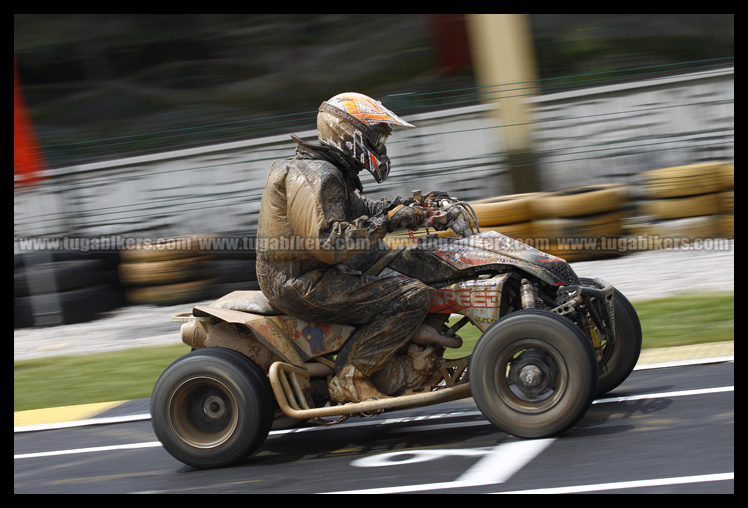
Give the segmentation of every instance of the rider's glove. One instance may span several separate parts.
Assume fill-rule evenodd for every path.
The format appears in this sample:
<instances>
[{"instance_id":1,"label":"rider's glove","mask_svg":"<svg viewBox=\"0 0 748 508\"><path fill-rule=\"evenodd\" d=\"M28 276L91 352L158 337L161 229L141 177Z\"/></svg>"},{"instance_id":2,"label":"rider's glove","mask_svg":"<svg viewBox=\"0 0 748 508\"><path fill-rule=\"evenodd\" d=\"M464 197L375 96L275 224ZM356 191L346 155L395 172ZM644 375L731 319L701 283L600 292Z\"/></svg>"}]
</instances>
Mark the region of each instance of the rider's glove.
<instances>
[{"instance_id":1,"label":"rider's glove","mask_svg":"<svg viewBox=\"0 0 748 508\"><path fill-rule=\"evenodd\" d=\"M424 211L420 207L399 205L388 212L388 230L393 231L399 228L406 228L412 230L418 229L421 224L423 223L425 215Z\"/></svg>"}]
</instances>

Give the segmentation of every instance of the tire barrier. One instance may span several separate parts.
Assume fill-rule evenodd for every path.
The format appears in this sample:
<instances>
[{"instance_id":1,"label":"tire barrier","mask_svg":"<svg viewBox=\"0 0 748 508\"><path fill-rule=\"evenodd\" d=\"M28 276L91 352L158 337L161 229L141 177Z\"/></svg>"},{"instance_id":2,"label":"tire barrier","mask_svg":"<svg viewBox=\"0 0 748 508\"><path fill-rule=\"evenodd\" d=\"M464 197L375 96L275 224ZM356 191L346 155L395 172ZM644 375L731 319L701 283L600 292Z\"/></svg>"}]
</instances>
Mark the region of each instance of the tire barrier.
<instances>
[{"instance_id":1,"label":"tire barrier","mask_svg":"<svg viewBox=\"0 0 748 508\"><path fill-rule=\"evenodd\" d=\"M126 288L127 301L132 304L169 305L192 302L218 297L234 290L259 289L255 270L256 252L256 230L242 232L233 232L218 234L192 235L160 239L156 242L138 245L122 251L122 262L119 268L120 277Z\"/></svg>"},{"instance_id":2,"label":"tire barrier","mask_svg":"<svg viewBox=\"0 0 748 508\"><path fill-rule=\"evenodd\" d=\"M121 263L120 268L120 277L123 283L128 286L161 285L192 281L206 277L209 256L195 256L190 257L157 261L144 261L132 263Z\"/></svg>"},{"instance_id":3,"label":"tire barrier","mask_svg":"<svg viewBox=\"0 0 748 508\"><path fill-rule=\"evenodd\" d=\"M720 163L705 163L650 170L640 173L641 180L640 190L645 198L666 198L688 196L717 192L725 188L726 166L732 166L732 164Z\"/></svg>"},{"instance_id":4,"label":"tire barrier","mask_svg":"<svg viewBox=\"0 0 748 508\"><path fill-rule=\"evenodd\" d=\"M68 251L34 251L14 255L14 328L21 328L33 326L52 326L85 322L96 318L107 312L123 306L125 302L123 291L117 275L119 252L83 253Z\"/></svg>"},{"instance_id":5,"label":"tire barrier","mask_svg":"<svg viewBox=\"0 0 748 508\"><path fill-rule=\"evenodd\" d=\"M639 214L653 221L663 221L682 218L712 215L719 213L720 209L719 193L713 193L690 196L656 199L646 200L639 202L638 207Z\"/></svg>"},{"instance_id":6,"label":"tire barrier","mask_svg":"<svg viewBox=\"0 0 748 508\"><path fill-rule=\"evenodd\" d=\"M666 248L673 245L674 241L687 242L705 238L725 237L734 238L734 163L708 163L651 170L641 173L640 198L637 202L634 217L627 233L633 236L645 236L652 239L651 248Z\"/></svg>"},{"instance_id":7,"label":"tire barrier","mask_svg":"<svg viewBox=\"0 0 748 508\"><path fill-rule=\"evenodd\" d=\"M534 236L532 201L540 195L538 192L504 196L499 196L476 201L470 203L474 210L481 230L493 230L514 238L528 238ZM441 237L455 236L452 231L440 231L420 229L413 232L399 230L389 234L384 239L390 248L399 248L412 243L414 238L419 238L429 234L437 234Z\"/></svg>"},{"instance_id":8,"label":"tire barrier","mask_svg":"<svg viewBox=\"0 0 748 508\"><path fill-rule=\"evenodd\" d=\"M681 246L699 239L720 237L721 231L720 218L715 215L706 215L702 216L690 217L633 225L629 228L633 236L648 238L648 249L670 248L674 246Z\"/></svg>"},{"instance_id":9,"label":"tire barrier","mask_svg":"<svg viewBox=\"0 0 748 508\"><path fill-rule=\"evenodd\" d=\"M720 171L721 186L724 190L718 193L720 209L719 215L720 225L720 234L725 237L734 238L734 164L725 164Z\"/></svg>"},{"instance_id":10,"label":"tire barrier","mask_svg":"<svg viewBox=\"0 0 748 508\"><path fill-rule=\"evenodd\" d=\"M481 230L492 230L513 238L525 240L537 237L537 230L535 222L534 202L543 194L539 193L523 193L513 195L490 198L471 203L476 213Z\"/></svg>"},{"instance_id":11,"label":"tire barrier","mask_svg":"<svg viewBox=\"0 0 748 508\"><path fill-rule=\"evenodd\" d=\"M142 242L122 250L119 271L120 278L124 286L128 303L138 305L171 305L204 299L204 292L210 281L207 276L209 259L211 254L209 248L212 235L189 235L156 239L149 242Z\"/></svg>"},{"instance_id":12,"label":"tire barrier","mask_svg":"<svg viewBox=\"0 0 748 508\"><path fill-rule=\"evenodd\" d=\"M617 254L614 241L600 247L596 239L602 236L614 238L622 234L627 204L627 187L620 185L598 185L548 193L529 193L490 198L470 203L476 214L481 231L492 230L522 241L541 250L570 260L589 259ZM416 238L426 235L426 230L418 230L412 234L402 231L397 231L387 236L385 240L391 248L401 247L413 242L412 237ZM453 236L453 232L438 232L439 236Z\"/></svg>"},{"instance_id":13,"label":"tire barrier","mask_svg":"<svg viewBox=\"0 0 748 508\"><path fill-rule=\"evenodd\" d=\"M489 198L472 202L471 205L476 213L480 225L487 227L504 226L516 224L523 224L532 221L535 215L535 204L538 198L544 194L539 193L527 193Z\"/></svg>"},{"instance_id":14,"label":"tire barrier","mask_svg":"<svg viewBox=\"0 0 748 508\"><path fill-rule=\"evenodd\" d=\"M537 218L553 218L587 217L624 209L628 201L628 187L620 184L608 184L600 185L585 186L548 193L540 194L532 203L533 215Z\"/></svg>"},{"instance_id":15,"label":"tire barrier","mask_svg":"<svg viewBox=\"0 0 748 508\"><path fill-rule=\"evenodd\" d=\"M205 280L198 280L196 281L182 282L170 284L162 284L140 287L132 287L127 290L126 293L128 303L132 305L154 305L159 306L174 305L184 303L190 303L207 299L207 294L211 281Z\"/></svg>"},{"instance_id":16,"label":"tire barrier","mask_svg":"<svg viewBox=\"0 0 748 508\"><path fill-rule=\"evenodd\" d=\"M579 187L540 195L533 203L535 238L535 246L542 250L570 261L589 260L619 255L618 240L622 235L628 206L630 189L628 185L612 184Z\"/></svg>"},{"instance_id":17,"label":"tire barrier","mask_svg":"<svg viewBox=\"0 0 748 508\"><path fill-rule=\"evenodd\" d=\"M471 202L482 231L493 230L518 239L541 250L572 261L599 259L637 251L682 246L701 238L734 238L734 164L725 162L666 168L643 172L639 183L630 185L618 184L591 185L554 192L542 192L495 197ZM392 248L404 247L428 233L425 229L412 232L398 230L386 236L384 241ZM431 232L443 236L453 236L452 232Z\"/></svg>"}]
</instances>

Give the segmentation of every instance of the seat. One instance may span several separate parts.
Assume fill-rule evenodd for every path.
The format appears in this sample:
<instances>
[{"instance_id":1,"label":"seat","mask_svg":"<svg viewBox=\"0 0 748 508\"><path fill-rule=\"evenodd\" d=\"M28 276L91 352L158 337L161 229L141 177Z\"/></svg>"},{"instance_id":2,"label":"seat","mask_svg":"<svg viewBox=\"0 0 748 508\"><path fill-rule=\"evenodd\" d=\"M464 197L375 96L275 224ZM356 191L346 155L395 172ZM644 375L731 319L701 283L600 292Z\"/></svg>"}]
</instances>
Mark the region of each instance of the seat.
<instances>
[{"instance_id":1,"label":"seat","mask_svg":"<svg viewBox=\"0 0 748 508\"><path fill-rule=\"evenodd\" d=\"M269 301L261 291L251 290L246 291L235 291L220 298L211 304L210 306L268 316L284 314L283 312L275 308Z\"/></svg>"}]
</instances>

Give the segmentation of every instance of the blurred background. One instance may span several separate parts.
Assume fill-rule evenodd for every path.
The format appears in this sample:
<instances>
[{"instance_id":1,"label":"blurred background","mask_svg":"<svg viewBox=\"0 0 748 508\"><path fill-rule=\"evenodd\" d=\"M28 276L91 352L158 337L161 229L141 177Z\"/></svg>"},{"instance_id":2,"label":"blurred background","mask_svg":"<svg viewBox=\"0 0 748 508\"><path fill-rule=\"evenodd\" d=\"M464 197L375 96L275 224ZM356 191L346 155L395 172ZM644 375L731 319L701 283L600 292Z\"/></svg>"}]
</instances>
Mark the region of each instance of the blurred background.
<instances>
[{"instance_id":1,"label":"blurred background","mask_svg":"<svg viewBox=\"0 0 748 508\"><path fill-rule=\"evenodd\" d=\"M520 201L527 211L506 224L493 217L482 224L526 238L550 238L561 235L622 237L641 234L701 238L731 237L733 224L734 94L734 14L303 14L14 14L14 251L16 327L82 320L119 305L189 301L238 281L251 288L253 273L237 275L254 254L245 245L212 243L210 251L190 243L171 250L173 256L126 249L145 239L194 238L251 239L267 172L273 160L293 155L292 133L314 141L316 109L322 101L342 91L358 91L378 99L418 128L394 135L387 146L394 163L389 179L381 186L363 174L365 192L373 198L440 189L467 201L495 204L489 215L503 215L499 202ZM616 248L587 250L585 257L624 254ZM81 316L68 315L66 300L73 307L90 309ZM96 286L96 296L72 293ZM589 200L608 204L584 209ZM566 196L585 197L560 202Z\"/></svg>"}]
</instances>

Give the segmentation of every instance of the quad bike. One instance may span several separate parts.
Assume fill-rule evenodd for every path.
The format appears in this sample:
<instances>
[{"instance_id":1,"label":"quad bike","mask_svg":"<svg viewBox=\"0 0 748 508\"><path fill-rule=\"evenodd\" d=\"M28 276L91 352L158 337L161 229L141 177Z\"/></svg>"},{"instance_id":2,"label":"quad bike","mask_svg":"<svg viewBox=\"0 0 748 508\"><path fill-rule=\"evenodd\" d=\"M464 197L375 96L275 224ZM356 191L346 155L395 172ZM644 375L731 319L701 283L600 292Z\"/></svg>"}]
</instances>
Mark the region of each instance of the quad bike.
<instances>
[{"instance_id":1,"label":"quad bike","mask_svg":"<svg viewBox=\"0 0 748 508\"><path fill-rule=\"evenodd\" d=\"M601 279L580 279L565 260L543 252L494 231L479 232L476 216L468 204L449 197L433 199L416 193L415 202L426 211L425 226L441 231L416 240L409 246L388 251L367 273L394 272L421 280L431 288L431 306L425 323L442 331L442 342L406 344L371 380L377 388L390 398L343 404L329 401L328 383L334 373L333 359L355 328L341 323L312 323L286 315L273 308L260 291L235 291L208 305L195 306L192 312L172 318L182 323L182 340L194 350L169 366L156 383L151 400L152 426L163 447L178 460L197 468L224 467L248 457L262 445L274 423L311 421L324 425L337 424L352 416L365 416L473 397L478 408L499 430L523 438L539 438L560 434L576 424L588 410L594 398L615 388L629 376L639 357L642 337L638 316L629 301L615 288ZM459 347L458 329L470 323L482 332L471 355L453 360L443 356L447 347ZM443 236L450 228L457 236Z\"/></svg>"}]
</instances>

